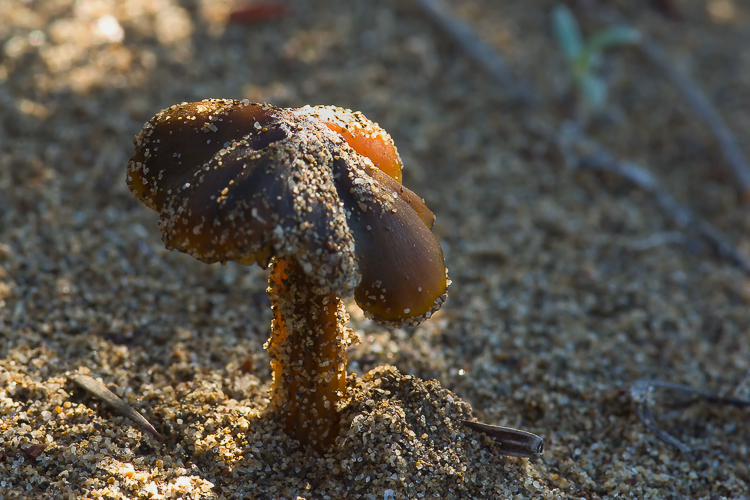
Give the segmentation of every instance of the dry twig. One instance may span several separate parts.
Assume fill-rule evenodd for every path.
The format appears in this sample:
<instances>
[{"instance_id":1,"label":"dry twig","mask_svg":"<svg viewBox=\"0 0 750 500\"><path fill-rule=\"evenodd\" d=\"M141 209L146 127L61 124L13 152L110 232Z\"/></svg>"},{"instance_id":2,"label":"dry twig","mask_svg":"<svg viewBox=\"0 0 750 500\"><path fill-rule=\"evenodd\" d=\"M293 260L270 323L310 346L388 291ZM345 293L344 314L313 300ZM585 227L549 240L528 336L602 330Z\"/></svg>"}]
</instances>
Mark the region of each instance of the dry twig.
<instances>
[{"instance_id":1,"label":"dry twig","mask_svg":"<svg viewBox=\"0 0 750 500\"><path fill-rule=\"evenodd\" d=\"M652 408L655 404L653 396L656 389L662 389L671 398L667 403L683 406L703 400L711 403L743 407L750 407L750 401L733 397L727 397L712 392L695 389L689 386L658 381L638 380L632 386L630 392L631 398L636 405L636 412L643 425L653 432L659 439L684 453L690 452L691 448L666 432L658 428Z\"/></svg>"},{"instance_id":2,"label":"dry twig","mask_svg":"<svg viewBox=\"0 0 750 500\"><path fill-rule=\"evenodd\" d=\"M534 100L533 91L529 85L519 85L512 77L503 58L490 46L479 38L469 25L459 20L441 0L416 0L417 4L427 16L459 46L475 63L481 67L500 85L509 90L513 97L523 102L530 102Z\"/></svg>"},{"instance_id":3,"label":"dry twig","mask_svg":"<svg viewBox=\"0 0 750 500\"><path fill-rule=\"evenodd\" d=\"M734 390L733 395L738 398L750 385L750 369L746 374L743 379Z\"/></svg>"},{"instance_id":4,"label":"dry twig","mask_svg":"<svg viewBox=\"0 0 750 500\"><path fill-rule=\"evenodd\" d=\"M670 60L660 45L644 34L637 45L645 56L671 80L681 91L686 101L697 115L707 124L717 141L724 157L733 172L738 184L738 188L745 201L750 201L750 167L736 137L719 113L695 82L688 76L679 70ZM614 26L627 26L627 22L622 15L610 6L606 6L592 0L578 0L578 4L585 9L595 14L601 21Z\"/></svg>"},{"instance_id":5,"label":"dry twig","mask_svg":"<svg viewBox=\"0 0 750 500\"><path fill-rule=\"evenodd\" d=\"M661 185L655 176L645 168L635 163L618 159L597 143L586 136L575 123L569 121L564 123L557 142L568 165L577 166L614 173L650 193L660 208L671 217L680 228L693 230L710 243L719 256L728 260L742 269L746 274L750 275L750 260L744 255L710 223L697 217L689 210L678 203Z\"/></svg>"},{"instance_id":6,"label":"dry twig","mask_svg":"<svg viewBox=\"0 0 750 500\"><path fill-rule=\"evenodd\" d=\"M158 439L164 442L165 438L150 424L147 419L116 395L100 382L89 376L75 373L67 377L90 394L100 399L121 414L129 418L139 424Z\"/></svg>"}]
</instances>

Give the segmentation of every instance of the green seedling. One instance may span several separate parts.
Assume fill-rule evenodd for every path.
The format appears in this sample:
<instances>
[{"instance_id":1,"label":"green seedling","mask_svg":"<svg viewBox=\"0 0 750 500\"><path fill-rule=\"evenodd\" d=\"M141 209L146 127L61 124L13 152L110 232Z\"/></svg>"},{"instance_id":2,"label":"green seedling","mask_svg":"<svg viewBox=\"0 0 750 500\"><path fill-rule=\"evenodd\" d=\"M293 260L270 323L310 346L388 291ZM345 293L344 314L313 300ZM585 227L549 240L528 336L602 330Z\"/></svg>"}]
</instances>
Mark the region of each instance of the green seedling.
<instances>
[{"instance_id":1,"label":"green seedling","mask_svg":"<svg viewBox=\"0 0 750 500\"><path fill-rule=\"evenodd\" d=\"M623 26L610 27L598 32L584 40L578 23L571 11L565 5L557 4L552 13L552 22L556 39L568 62L570 71L576 88L582 99L589 108L593 110L600 109L607 100L607 85L603 78L598 74L598 70L603 60L603 53L607 49L638 43L641 37L640 33L635 29Z\"/></svg>"}]
</instances>

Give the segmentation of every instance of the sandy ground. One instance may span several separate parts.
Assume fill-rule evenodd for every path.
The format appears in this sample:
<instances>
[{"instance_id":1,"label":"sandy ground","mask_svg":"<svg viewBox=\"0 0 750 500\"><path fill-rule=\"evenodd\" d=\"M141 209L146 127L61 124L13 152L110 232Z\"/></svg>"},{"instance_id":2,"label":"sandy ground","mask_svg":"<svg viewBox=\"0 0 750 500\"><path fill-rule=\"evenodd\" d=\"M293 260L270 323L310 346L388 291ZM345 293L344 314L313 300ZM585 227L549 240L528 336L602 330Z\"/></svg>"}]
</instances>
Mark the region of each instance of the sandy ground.
<instances>
[{"instance_id":1,"label":"sandy ground","mask_svg":"<svg viewBox=\"0 0 750 500\"><path fill-rule=\"evenodd\" d=\"M693 450L683 453L661 441L639 421L630 389L637 380L662 380L748 399L750 389L741 383L750 369L750 279L694 234L681 232L646 194L615 177L567 168L552 136L575 111L564 61L551 35L548 16L554 2L453 1L456 13L505 58L515 77L537 95L534 104L519 103L478 68L409 1L290 1L287 16L254 24L228 24L234 2L201 0L4 0L0 2L0 498L364 498L749 498L750 486L748 410L703 402L674 409L656 394L652 406L658 426ZM437 216L436 229L453 282L448 301L433 318L415 329L392 330L368 321L353 302L346 306L363 341L348 352L351 400L337 444L324 456L300 450L265 411L271 376L264 349L272 313L266 293L267 269L205 264L162 248L155 216L128 192L124 178L134 136L152 115L171 104L209 97L247 98L283 106L331 104L360 110L391 133L405 162L404 184L422 196ZM589 133L619 156L646 164L680 201L717 226L741 250L750 254L750 216L738 200L721 154L703 123L696 121L673 86L632 49L608 53L603 70L611 85L606 113L589 125ZM682 20L669 20L648 2L617 2L635 25L661 41L678 66L696 79L750 151L750 5L738 0L674 1ZM502 457L494 441L460 424L461 417L522 428L545 437L547 451L538 459ZM167 439L163 443L73 384L67 376L75 371L96 377L150 420ZM599 28L584 16L586 34Z\"/></svg>"}]
</instances>

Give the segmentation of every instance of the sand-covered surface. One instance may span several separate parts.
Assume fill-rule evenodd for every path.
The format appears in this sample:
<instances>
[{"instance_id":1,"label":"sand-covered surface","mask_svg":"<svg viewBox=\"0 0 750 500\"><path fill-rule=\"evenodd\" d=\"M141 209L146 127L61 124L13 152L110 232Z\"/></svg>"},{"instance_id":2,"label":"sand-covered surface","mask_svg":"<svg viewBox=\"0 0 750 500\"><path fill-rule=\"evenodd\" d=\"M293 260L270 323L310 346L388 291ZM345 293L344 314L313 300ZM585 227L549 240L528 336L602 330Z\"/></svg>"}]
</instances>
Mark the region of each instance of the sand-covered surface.
<instances>
[{"instance_id":1,"label":"sand-covered surface","mask_svg":"<svg viewBox=\"0 0 750 500\"><path fill-rule=\"evenodd\" d=\"M550 31L550 1L463 0L449 5L505 59L515 78L534 90L534 103L520 103L470 61L411 1L291 1L284 16L253 24L226 22L239 3L227 0L0 0L0 498L247 498L256 499L571 498L750 498L749 410L702 401L678 409L653 401L657 425L693 450L684 453L656 438L639 420L630 389L637 380L660 380L750 399L750 387L741 384L750 370L750 279L692 232L681 231L647 194L616 177L567 167L554 138L563 122L575 115L564 61ZM266 268L208 265L163 248L155 214L133 198L124 181L133 137L153 114L172 104L211 97L245 98L286 106L332 104L358 110L390 132L405 163L404 184L423 197L438 218L434 231L442 245L452 281L448 303L421 327L394 330L373 323L350 301L346 307L363 342L348 351L351 396L337 444L324 457L299 449L265 410L272 376L264 349L271 319ZM610 82L609 108L587 131L616 155L648 166L679 201L713 224L741 251L750 255L750 211L738 202L733 177L706 126L694 117L673 85L633 49L610 52L602 68ZM696 79L750 154L750 5L740 0L635 2L617 1L634 25L657 38L680 69ZM546 438L545 455L534 459L501 457L494 441L460 424L462 417L525 429ZM72 372L96 377L141 413L167 438L162 442L70 381ZM654 5L674 3L682 19L666 18ZM582 16L587 34L600 26Z\"/></svg>"}]
</instances>

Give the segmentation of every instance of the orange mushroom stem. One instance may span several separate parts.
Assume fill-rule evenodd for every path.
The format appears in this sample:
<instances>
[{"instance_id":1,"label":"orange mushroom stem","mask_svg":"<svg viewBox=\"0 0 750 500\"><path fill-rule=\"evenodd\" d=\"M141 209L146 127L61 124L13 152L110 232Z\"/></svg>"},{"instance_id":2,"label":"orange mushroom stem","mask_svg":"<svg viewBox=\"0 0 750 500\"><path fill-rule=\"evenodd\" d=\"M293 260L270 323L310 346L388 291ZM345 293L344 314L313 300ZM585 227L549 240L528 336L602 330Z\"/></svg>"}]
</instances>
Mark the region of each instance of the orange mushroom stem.
<instances>
[{"instance_id":1,"label":"orange mushroom stem","mask_svg":"<svg viewBox=\"0 0 750 500\"><path fill-rule=\"evenodd\" d=\"M127 186L144 204L158 212L163 241L169 249L177 249L207 263L233 261L272 267L268 290L274 313L271 337L266 345L273 372L272 409L281 416L286 430L302 443L324 452L338 433L339 415L346 393L345 350L355 337L347 326L348 318L341 299L352 296L369 317L388 326L416 325L430 317L446 301L448 281L442 251L431 229L435 218L422 199L401 185L401 161L389 134L359 113L335 107L308 107L288 109L236 100L210 100L173 106L157 114L134 139L135 153L128 166Z\"/></svg>"},{"instance_id":2,"label":"orange mushroom stem","mask_svg":"<svg viewBox=\"0 0 750 500\"><path fill-rule=\"evenodd\" d=\"M352 338L346 326L349 318L342 300L334 295L326 294L317 294L301 267L291 260L279 259L272 264L269 292L274 313L270 338L266 346L271 362L274 382L271 401L273 409L284 417L284 428L298 439L320 450L328 448L338 433L338 407L346 392L346 362L345 351Z\"/></svg>"}]
</instances>

